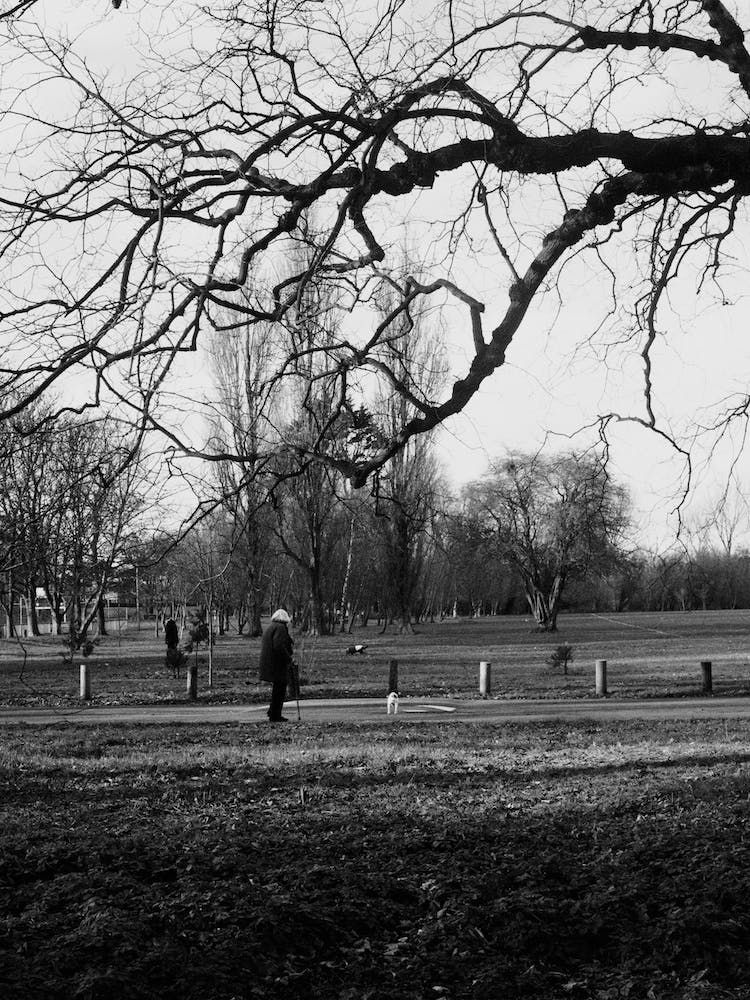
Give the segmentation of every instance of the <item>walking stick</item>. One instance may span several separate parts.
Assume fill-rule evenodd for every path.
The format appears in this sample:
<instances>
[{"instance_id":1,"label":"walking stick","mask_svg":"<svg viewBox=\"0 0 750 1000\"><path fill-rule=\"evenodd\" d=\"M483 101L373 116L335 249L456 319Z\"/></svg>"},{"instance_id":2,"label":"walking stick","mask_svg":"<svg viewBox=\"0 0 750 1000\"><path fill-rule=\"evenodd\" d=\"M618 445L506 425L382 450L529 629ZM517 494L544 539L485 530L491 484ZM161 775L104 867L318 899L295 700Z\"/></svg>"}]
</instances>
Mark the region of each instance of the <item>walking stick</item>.
<instances>
[{"instance_id":1,"label":"walking stick","mask_svg":"<svg viewBox=\"0 0 750 1000\"><path fill-rule=\"evenodd\" d=\"M299 669L299 665L293 661L292 664L292 682L295 694L297 710L297 717L298 721L301 721L300 706L299 698L300 692Z\"/></svg>"}]
</instances>

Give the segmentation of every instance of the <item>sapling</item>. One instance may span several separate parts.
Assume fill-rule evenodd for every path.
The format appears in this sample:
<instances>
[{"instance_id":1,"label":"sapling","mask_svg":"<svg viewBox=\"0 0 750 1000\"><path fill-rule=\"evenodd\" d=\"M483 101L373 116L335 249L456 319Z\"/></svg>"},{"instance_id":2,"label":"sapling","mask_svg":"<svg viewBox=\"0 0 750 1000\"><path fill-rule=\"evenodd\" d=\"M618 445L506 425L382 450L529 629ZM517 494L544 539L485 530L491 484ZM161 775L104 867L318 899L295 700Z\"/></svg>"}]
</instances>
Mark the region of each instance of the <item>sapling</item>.
<instances>
[{"instance_id":1,"label":"sapling","mask_svg":"<svg viewBox=\"0 0 750 1000\"><path fill-rule=\"evenodd\" d=\"M568 663L573 660L573 650L571 645L566 642L557 646L550 656L548 662L554 667L562 667L565 676L568 676Z\"/></svg>"},{"instance_id":2,"label":"sapling","mask_svg":"<svg viewBox=\"0 0 750 1000\"><path fill-rule=\"evenodd\" d=\"M197 658L197 649L200 643L208 643L210 638L209 624L206 620L206 610L202 607L198 607L191 615L187 627L189 639L184 648L187 653L191 652L195 649Z\"/></svg>"},{"instance_id":3,"label":"sapling","mask_svg":"<svg viewBox=\"0 0 750 1000\"><path fill-rule=\"evenodd\" d=\"M68 663L72 663L77 654L87 658L94 650L99 641L99 637L92 638L88 636L86 631L82 628L78 619L70 623L68 634L63 639L63 662Z\"/></svg>"},{"instance_id":4,"label":"sapling","mask_svg":"<svg viewBox=\"0 0 750 1000\"><path fill-rule=\"evenodd\" d=\"M201 643L205 643L208 649L209 669L208 687L212 687L213 670L212 665L212 649L215 638L212 627L209 625L210 609L200 605L191 615L187 625L189 639L184 648L186 654L195 651L195 667L197 671L198 659L198 648Z\"/></svg>"}]
</instances>

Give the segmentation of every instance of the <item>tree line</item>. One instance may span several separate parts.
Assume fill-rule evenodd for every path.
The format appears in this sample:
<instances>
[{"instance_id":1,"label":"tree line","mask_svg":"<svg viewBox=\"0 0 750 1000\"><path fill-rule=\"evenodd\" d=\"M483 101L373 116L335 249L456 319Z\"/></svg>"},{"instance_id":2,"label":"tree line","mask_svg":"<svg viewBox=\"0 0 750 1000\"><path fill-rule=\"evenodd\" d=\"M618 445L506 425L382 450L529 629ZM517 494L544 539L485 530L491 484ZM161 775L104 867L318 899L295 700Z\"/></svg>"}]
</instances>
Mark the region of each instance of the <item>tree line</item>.
<instances>
[{"instance_id":1,"label":"tree line","mask_svg":"<svg viewBox=\"0 0 750 1000\"><path fill-rule=\"evenodd\" d=\"M311 634L329 634L366 625L409 632L421 621L457 616L524 614L539 628L554 631L560 611L683 610L750 607L750 552L736 544L746 519L742 510L716 518L714 535L698 534L664 554L635 545L628 492L611 478L604 457L595 451L508 455L490 464L482 477L452 493L429 436L410 442L365 490L354 491L330 466L306 463L262 492L262 477L228 480L239 471L235 462L213 469L221 497L185 532L165 521L154 463L129 451L114 419L90 421L76 415L45 420L40 412L14 425L3 425L1 443L0 599L7 615L23 596L28 633L38 634L37 595L44 594L57 631L74 650L93 634L106 632L105 595L115 591L117 600L159 623L167 617L187 618L189 609L202 606L221 633L233 629L250 636L260 635L262 616L282 604L292 612L297 627ZM374 433L367 414L354 414L331 435Z\"/></svg>"}]
</instances>

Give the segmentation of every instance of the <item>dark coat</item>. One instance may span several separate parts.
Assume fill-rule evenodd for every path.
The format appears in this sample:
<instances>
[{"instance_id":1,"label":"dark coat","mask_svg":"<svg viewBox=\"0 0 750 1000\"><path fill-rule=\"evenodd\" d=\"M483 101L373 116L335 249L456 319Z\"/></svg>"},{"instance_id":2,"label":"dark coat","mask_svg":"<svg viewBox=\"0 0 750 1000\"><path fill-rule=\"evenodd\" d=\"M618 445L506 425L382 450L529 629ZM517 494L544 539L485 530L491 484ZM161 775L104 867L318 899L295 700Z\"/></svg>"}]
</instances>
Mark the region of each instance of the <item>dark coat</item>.
<instances>
[{"instance_id":1,"label":"dark coat","mask_svg":"<svg viewBox=\"0 0 750 1000\"><path fill-rule=\"evenodd\" d=\"M288 679L292 665L293 647L293 641L284 622L272 621L262 635L259 667L260 679L272 683Z\"/></svg>"},{"instance_id":2,"label":"dark coat","mask_svg":"<svg viewBox=\"0 0 750 1000\"><path fill-rule=\"evenodd\" d=\"M164 630L165 640L168 649L172 649L177 647L179 642L179 634L176 622L171 618L166 621Z\"/></svg>"}]
</instances>

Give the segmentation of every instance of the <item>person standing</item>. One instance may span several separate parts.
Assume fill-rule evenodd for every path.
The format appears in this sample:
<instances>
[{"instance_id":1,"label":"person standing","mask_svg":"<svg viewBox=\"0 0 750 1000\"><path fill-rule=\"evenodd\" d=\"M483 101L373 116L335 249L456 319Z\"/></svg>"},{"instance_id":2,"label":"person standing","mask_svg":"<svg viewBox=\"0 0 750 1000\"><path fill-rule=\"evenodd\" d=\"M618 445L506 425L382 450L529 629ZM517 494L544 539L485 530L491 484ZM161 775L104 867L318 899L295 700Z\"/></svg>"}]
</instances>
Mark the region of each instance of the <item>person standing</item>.
<instances>
[{"instance_id":1,"label":"person standing","mask_svg":"<svg viewBox=\"0 0 750 1000\"><path fill-rule=\"evenodd\" d=\"M173 618L169 618L166 622L164 632L167 649L166 656L166 662L167 666L172 668L174 677L179 678L180 674L180 667L186 664L187 659L184 653L179 650L179 634L178 627Z\"/></svg>"},{"instance_id":2,"label":"person standing","mask_svg":"<svg viewBox=\"0 0 750 1000\"><path fill-rule=\"evenodd\" d=\"M271 623L262 635L259 667L260 679L272 684L271 698L268 713L269 720L273 722L288 721L281 714L289 677L292 671L293 659L293 641L287 629L291 619L286 610L280 608L272 614Z\"/></svg>"},{"instance_id":3,"label":"person standing","mask_svg":"<svg viewBox=\"0 0 750 1000\"><path fill-rule=\"evenodd\" d=\"M177 624L174 619L170 617L165 623L164 634L165 642L168 650L177 648L179 643L179 633Z\"/></svg>"}]
</instances>

